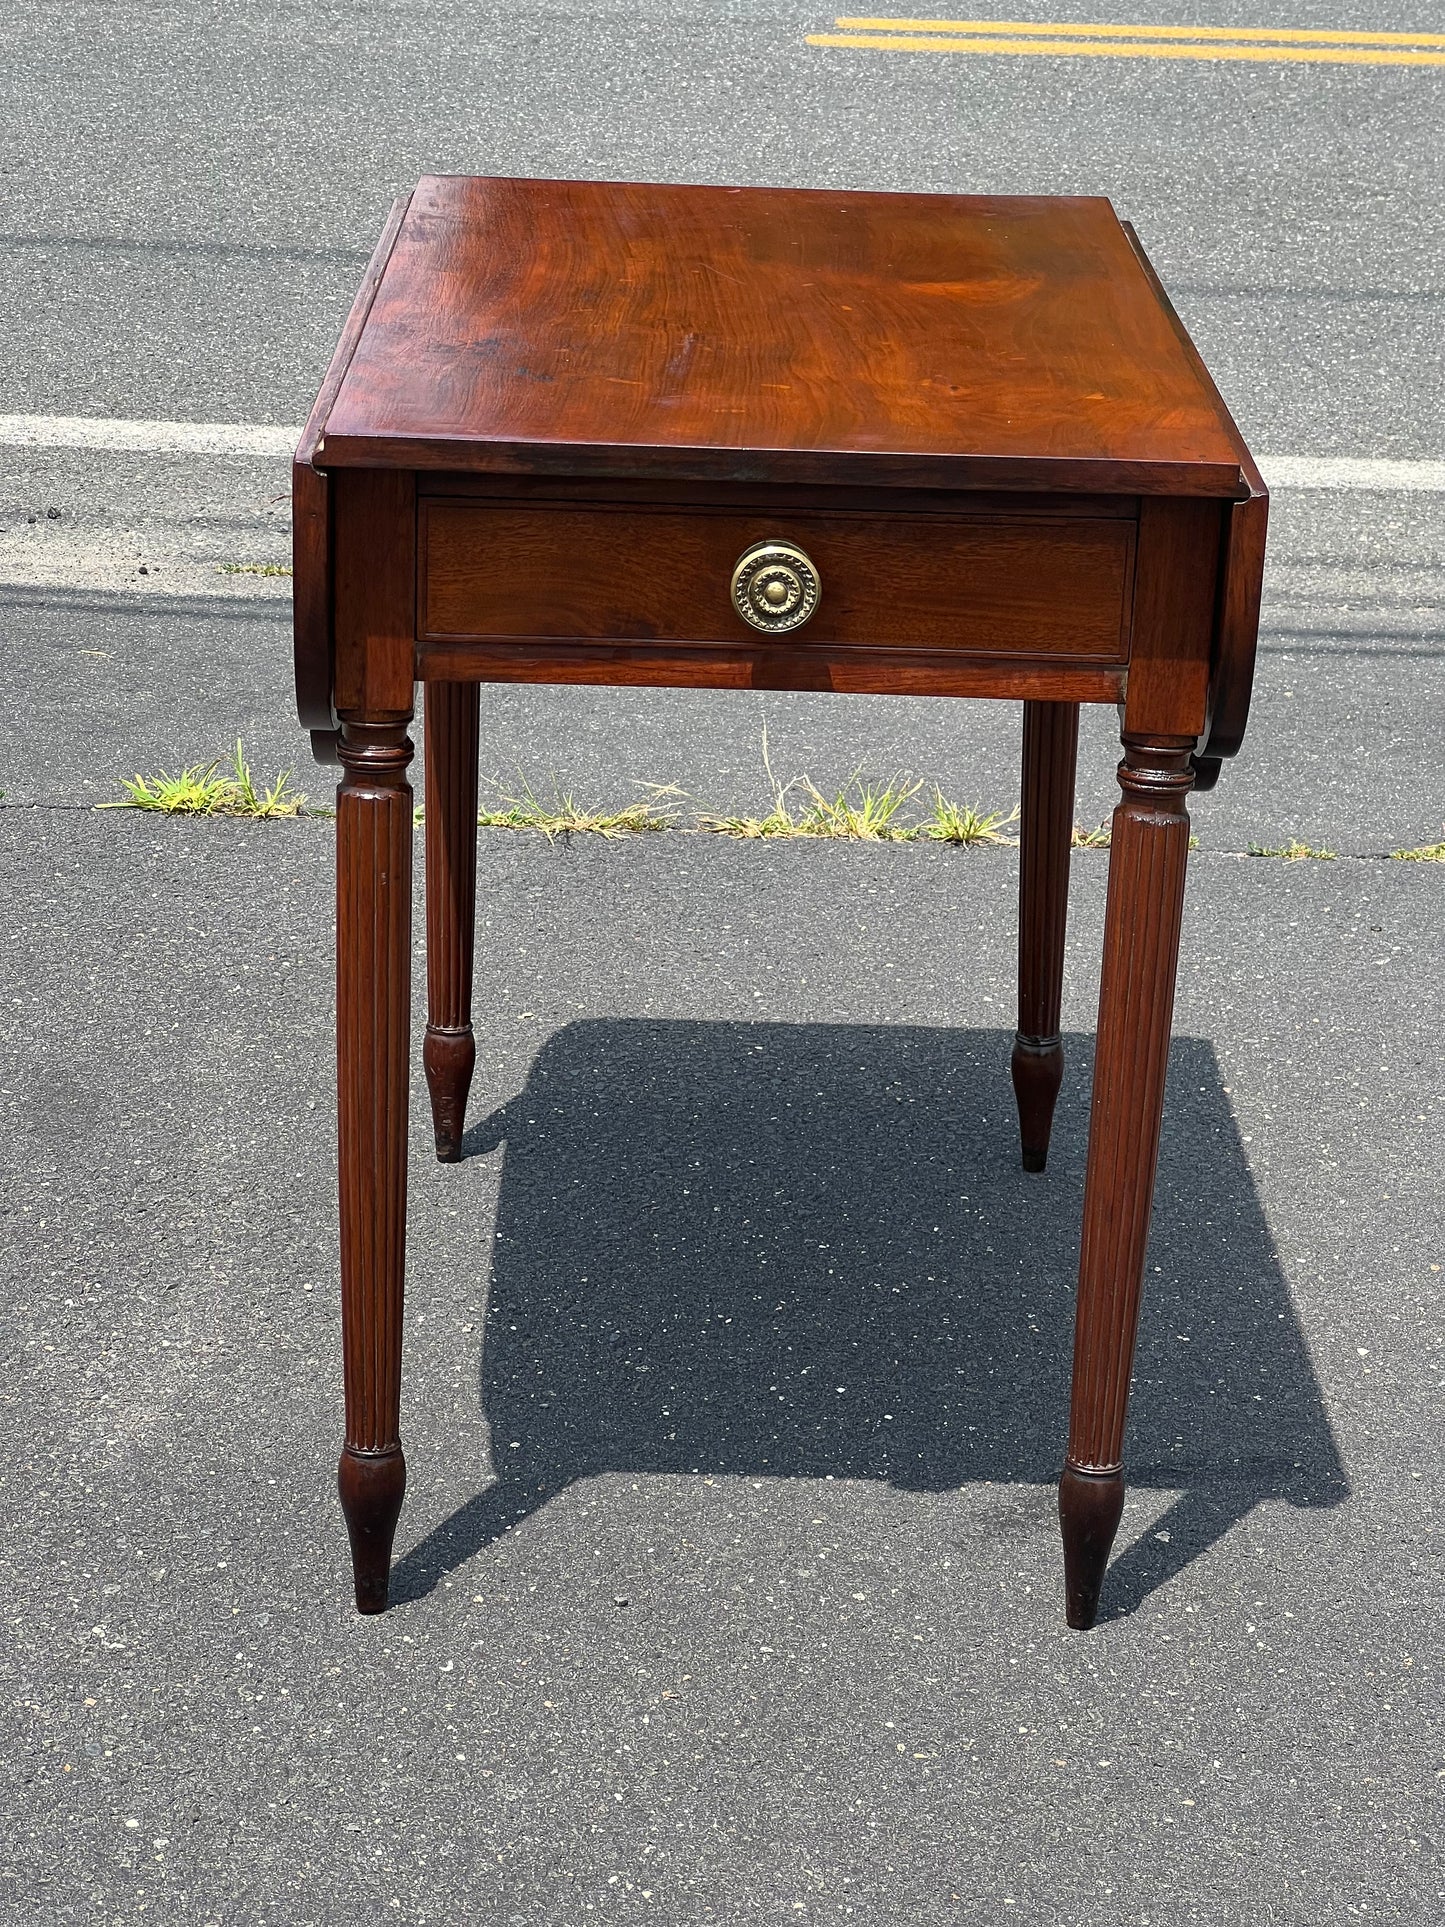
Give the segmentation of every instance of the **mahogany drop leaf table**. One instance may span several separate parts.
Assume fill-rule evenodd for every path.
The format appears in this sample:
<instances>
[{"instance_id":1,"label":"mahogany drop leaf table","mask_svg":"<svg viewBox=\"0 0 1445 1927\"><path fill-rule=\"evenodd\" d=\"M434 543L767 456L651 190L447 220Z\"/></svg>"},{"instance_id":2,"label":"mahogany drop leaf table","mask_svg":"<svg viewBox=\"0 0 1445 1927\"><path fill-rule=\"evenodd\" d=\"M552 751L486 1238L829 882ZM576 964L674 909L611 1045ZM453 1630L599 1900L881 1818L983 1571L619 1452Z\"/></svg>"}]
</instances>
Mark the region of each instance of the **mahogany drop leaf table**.
<instances>
[{"instance_id":1,"label":"mahogany drop leaf table","mask_svg":"<svg viewBox=\"0 0 1445 1927\"><path fill-rule=\"evenodd\" d=\"M425 833L428 1017L423 1053L440 1159L457 1158L475 1052L471 1019L480 684L492 681L805 690L1009 699L1023 702L1019 1000L1012 1064L1025 1167L1042 1170L1062 1068L1060 1006L1079 703L1118 705L1123 751L1112 834L1076 1320L1072 1405L1060 1495L1068 1623L1090 1626L1122 1505L1126 1406L1157 1159L1189 835L1186 801L1240 747L1253 671L1268 500L1256 466L1133 234L1104 199L991 198L431 177L394 205L295 456L295 657L299 713L321 760L339 759L337 882L340 1238L347 1429L339 1476L360 1610L382 1611L406 1476L399 1429L406 1172L413 815L409 733L417 682L426 684Z\"/></svg>"}]
</instances>

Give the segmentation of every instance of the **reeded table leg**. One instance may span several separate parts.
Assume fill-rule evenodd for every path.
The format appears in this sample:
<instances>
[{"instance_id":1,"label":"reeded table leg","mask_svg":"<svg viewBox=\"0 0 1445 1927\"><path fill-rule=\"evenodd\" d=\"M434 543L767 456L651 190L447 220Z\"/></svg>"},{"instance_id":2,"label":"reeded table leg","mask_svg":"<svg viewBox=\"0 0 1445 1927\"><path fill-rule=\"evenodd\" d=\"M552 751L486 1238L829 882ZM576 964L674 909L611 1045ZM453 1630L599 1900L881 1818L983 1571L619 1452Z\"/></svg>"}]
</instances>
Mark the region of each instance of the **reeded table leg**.
<instances>
[{"instance_id":1,"label":"reeded table leg","mask_svg":"<svg viewBox=\"0 0 1445 1927\"><path fill-rule=\"evenodd\" d=\"M479 685L432 681L425 696L425 820L428 1017L422 1055L432 1104L437 1157L444 1162L459 1158L467 1096L476 1060L471 1011L475 910L479 718Z\"/></svg>"},{"instance_id":2,"label":"reeded table leg","mask_svg":"<svg viewBox=\"0 0 1445 1927\"><path fill-rule=\"evenodd\" d=\"M1069 1447L1060 1489L1068 1623L1079 1629L1094 1624L1103 1576L1123 1505L1122 1443L1156 1170L1176 973L1189 833L1186 799L1191 783L1189 748L1127 736L1119 777L1122 793L1113 821L1077 1309Z\"/></svg>"},{"instance_id":3,"label":"reeded table leg","mask_svg":"<svg viewBox=\"0 0 1445 1927\"><path fill-rule=\"evenodd\" d=\"M1024 705L1018 980L1018 1027L1010 1065L1020 1121L1023 1168L1037 1172L1045 1167L1053 1114L1063 1072L1063 1050L1059 1032L1079 720L1078 704L1027 701Z\"/></svg>"},{"instance_id":4,"label":"reeded table leg","mask_svg":"<svg viewBox=\"0 0 1445 1927\"><path fill-rule=\"evenodd\" d=\"M339 1489L351 1544L357 1605L362 1613L382 1612L386 1604L391 1547L407 1480L399 1424L406 1197L406 1154L410 995L410 915L413 809L407 770L413 751L404 725L344 724L339 749L344 771L337 804L337 850L339 1175L346 1438L339 1468Z\"/></svg>"}]
</instances>

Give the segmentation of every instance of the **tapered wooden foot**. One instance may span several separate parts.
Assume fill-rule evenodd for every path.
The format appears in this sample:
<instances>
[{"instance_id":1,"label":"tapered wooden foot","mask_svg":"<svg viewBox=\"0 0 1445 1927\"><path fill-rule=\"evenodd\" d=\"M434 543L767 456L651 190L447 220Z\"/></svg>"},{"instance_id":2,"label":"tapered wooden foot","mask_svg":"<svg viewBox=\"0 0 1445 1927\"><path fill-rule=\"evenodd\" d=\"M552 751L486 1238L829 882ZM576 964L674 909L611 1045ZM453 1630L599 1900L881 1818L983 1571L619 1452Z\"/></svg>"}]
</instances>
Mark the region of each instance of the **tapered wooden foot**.
<instances>
[{"instance_id":1,"label":"tapered wooden foot","mask_svg":"<svg viewBox=\"0 0 1445 1927\"><path fill-rule=\"evenodd\" d=\"M1102 1473L1090 1472L1066 1465L1059 1487L1059 1509L1064 1552L1067 1625L1083 1631L1095 1625L1101 1586L1124 1504L1123 1472Z\"/></svg>"},{"instance_id":2,"label":"tapered wooden foot","mask_svg":"<svg viewBox=\"0 0 1445 1927\"><path fill-rule=\"evenodd\" d=\"M431 1101L437 1160L452 1163L460 1159L467 1098L475 1066L475 1039L471 1029L448 1031L428 1024L423 1043L423 1063Z\"/></svg>"},{"instance_id":3,"label":"tapered wooden foot","mask_svg":"<svg viewBox=\"0 0 1445 1927\"><path fill-rule=\"evenodd\" d=\"M1045 1170L1052 1121L1064 1069L1064 1053L1060 1038L1031 1038L1019 1033L1015 1039L1010 1066L1020 1123L1021 1159L1024 1171L1039 1172Z\"/></svg>"},{"instance_id":4,"label":"tapered wooden foot","mask_svg":"<svg viewBox=\"0 0 1445 1927\"><path fill-rule=\"evenodd\" d=\"M471 1018L475 906L479 721L479 687L475 684L436 682L428 684L425 701L426 888L428 1021L422 1057L431 1099L437 1159L447 1163L459 1159L467 1098L476 1058Z\"/></svg>"},{"instance_id":5,"label":"tapered wooden foot","mask_svg":"<svg viewBox=\"0 0 1445 1927\"><path fill-rule=\"evenodd\" d=\"M1053 1115L1063 1073L1064 1055L1059 1033L1079 719L1078 704L1033 702L1024 703L1018 983L1018 1029L1010 1067L1019 1116L1023 1168L1032 1172L1045 1169Z\"/></svg>"},{"instance_id":6,"label":"tapered wooden foot","mask_svg":"<svg viewBox=\"0 0 1445 1927\"><path fill-rule=\"evenodd\" d=\"M380 1455L344 1449L338 1467L338 1487L350 1543L357 1611L373 1615L386 1610L391 1553L406 1487L406 1464L400 1447Z\"/></svg>"},{"instance_id":7,"label":"tapered wooden foot","mask_svg":"<svg viewBox=\"0 0 1445 1927\"><path fill-rule=\"evenodd\" d=\"M1125 759L1118 772L1122 795L1113 823L1078 1291L1069 1442L1060 1499L1071 1626L1090 1625L1124 1495L1122 1460L1128 1396L1159 1146L1189 836L1190 745L1173 739L1143 740L1125 732Z\"/></svg>"},{"instance_id":8,"label":"tapered wooden foot","mask_svg":"<svg viewBox=\"0 0 1445 1927\"><path fill-rule=\"evenodd\" d=\"M343 720L340 749L344 772L337 803L337 959L340 1248L346 1427L339 1487L351 1540L358 1608L378 1612L385 1606L388 1560L405 1484L399 1422L406 1203L412 796L406 773L412 752L404 723L369 724Z\"/></svg>"}]
</instances>

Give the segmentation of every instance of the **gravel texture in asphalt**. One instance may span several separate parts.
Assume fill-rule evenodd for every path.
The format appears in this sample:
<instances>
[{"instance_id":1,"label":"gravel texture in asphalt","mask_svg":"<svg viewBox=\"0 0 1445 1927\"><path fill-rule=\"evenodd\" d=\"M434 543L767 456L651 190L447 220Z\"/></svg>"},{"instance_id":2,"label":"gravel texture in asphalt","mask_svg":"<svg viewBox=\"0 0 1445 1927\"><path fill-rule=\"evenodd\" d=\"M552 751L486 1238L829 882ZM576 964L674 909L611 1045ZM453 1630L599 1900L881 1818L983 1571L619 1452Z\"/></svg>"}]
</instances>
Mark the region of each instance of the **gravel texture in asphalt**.
<instances>
[{"instance_id":1,"label":"gravel texture in asphalt","mask_svg":"<svg viewBox=\"0 0 1445 1927\"><path fill-rule=\"evenodd\" d=\"M275 461L0 450L0 585L12 719L0 765L0 1072L5 1644L0 1649L0 1920L229 1927L639 1919L1134 1927L1428 1923L1445 1912L1441 1598L1441 869L1383 858L1440 836L1444 497L1354 490L1276 494L1255 711L1243 758L1199 800L1161 1171L1133 1405L1130 1495L1095 1634L1064 1630L1052 1486L1061 1456L1105 863L1077 854L1065 1017L1071 1060L1047 1174L1019 1172L1008 1078L1016 872L1010 851L730 842L674 832L620 843L483 834L477 967L482 1050L465 1163L436 1167L416 1078L405 1406L411 1477L388 1616L355 1617L333 1480L339 1432L329 826L94 815L124 776L246 751L325 798L289 700L286 468ZM827 10L780 5L188 5L0 0L0 346L5 412L288 424L303 418L391 196L429 169L958 191L1106 193L1133 223L1261 455L1441 458L1445 411L1439 70L809 50ZM1005 811L1017 797L1017 711L983 704L492 689L484 700L483 775L610 806L671 784L681 809L764 809L763 727L779 778L914 775ZM1089 825L1113 805L1114 717L1086 714L1077 816ZM1309 6L1283 24L1400 30L1395 12ZM1231 854L1297 837L1341 856L1292 865ZM1279 27L1253 0L1221 25Z\"/></svg>"},{"instance_id":2,"label":"gravel texture in asphalt","mask_svg":"<svg viewBox=\"0 0 1445 1927\"><path fill-rule=\"evenodd\" d=\"M989 1921L1427 1920L1439 1909L1440 1276L1438 1043L1418 986L1440 919L1436 872L1377 862L1305 867L1195 858L1132 1427L1130 1499L1096 1634L1064 1630L1052 1492L1062 1436L1104 859L1077 857L1066 1013L1071 1060L1048 1173L1018 1171L1008 1073L1015 869L1010 855L646 837L621 845L485 833L480 863L482 1060L463 1165L436 1167L416 1091L404 1425L412 1471L389 1615L354 1616L332 1479L340 1416L333 1219L328 826L153 822L48 808L5 811L4 1093L11 1422L6 1429L7 1908L17 1920L568 1921L591 1917Z\"/></svg>"},{"instance_id":3,"label":"gravel texture in asphalt","mask_svg":"<svg viewBox=\"0 0 1445 1927\"><path fill-rule=\"evenodd\" d=\"M1438 138L1439 70L1220 62L951 57L809 48L805 37L832 27L829 8L770 0L587 5L551 0L522 9L456 3L284 6L270 0L159 9L122 0L3 0L8 95L6 282L27 292L0 317L0 352L20 411L287 422L303 416L391 197L427 170L961 192L1107 194L1136 226L1248 435L1280 452L1438 456L1445 424L1442 246L1445 242L1445 147ZM1372 0L1341 18L1315 5L1283 23L1391 30L1415 24ZM1278 28L1278 11L1244 0L1221 24ZM1145 0L1131 11L1168 24L1178 16Z\"/></svg>"}]
</instances>

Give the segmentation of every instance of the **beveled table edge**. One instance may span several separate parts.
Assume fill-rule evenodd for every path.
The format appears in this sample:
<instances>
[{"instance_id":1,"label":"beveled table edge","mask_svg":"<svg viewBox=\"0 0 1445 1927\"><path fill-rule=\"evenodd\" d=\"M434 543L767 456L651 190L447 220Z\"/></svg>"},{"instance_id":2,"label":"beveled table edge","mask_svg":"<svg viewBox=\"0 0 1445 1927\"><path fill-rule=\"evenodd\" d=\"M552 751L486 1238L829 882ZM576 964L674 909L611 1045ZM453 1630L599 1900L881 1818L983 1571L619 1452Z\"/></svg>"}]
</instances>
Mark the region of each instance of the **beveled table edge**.
<instances>
[{"instance_id":1,"label":"beveled table edge","mask_svg":"<svg viewBox=\"0 0 1445 1927\"><path fill-rule=\"evenodd\" d=\"M626 480L645 479L794 486L850 486L968 491L1077 493L1206 497L1232 501L1247 499L1253 491L1240 464L1001 456L836 449L645 445L559 441L487 441L464 436L334 435L324 432L311 459L318 469L365 468Z\"/></svg>"}]
</instances>

